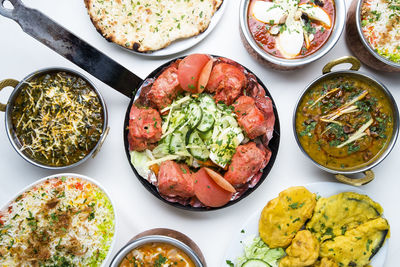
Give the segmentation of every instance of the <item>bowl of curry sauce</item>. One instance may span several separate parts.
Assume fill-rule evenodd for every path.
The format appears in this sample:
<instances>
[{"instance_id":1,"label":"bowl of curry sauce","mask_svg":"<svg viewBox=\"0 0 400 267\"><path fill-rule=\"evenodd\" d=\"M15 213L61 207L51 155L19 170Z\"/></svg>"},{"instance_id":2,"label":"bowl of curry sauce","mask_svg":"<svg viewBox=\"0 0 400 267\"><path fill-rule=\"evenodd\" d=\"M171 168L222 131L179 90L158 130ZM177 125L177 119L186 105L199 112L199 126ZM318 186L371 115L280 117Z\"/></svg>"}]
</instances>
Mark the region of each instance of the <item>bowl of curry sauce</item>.
<instances>
[{"instance_id":1,"label":"bowl of curry sauce","mask_svg":"<svg viewBox=\"0 0 400 267\"><path fill-rule=\"evenodd\" d=\"M386 87L371 76L359 72L360 63L355 57L343 57L327 64L323 70L323 75L312 82L306 87L297 103L294 114L293 127L296 140L301 149L317 166L326 171L336 174L336 178L343 182L358 185L364 184L371 181L374 176L371 169L382 161L390 152L396 141L399 128L399 115L397 106L392 96ZM351 70L331 71L332 67L342 63L352 63ZM358 179L349 178L344 175L365 172L366 177Z\"/></svg>"},{"instance_id":2,"label":"bowl of curry sauce","mask_svg":"<svg viewBox=\"0 0 400 267\"><path fill-rule=\"evenodd\" d=\"M0 89L8 86L15 87L7 104L1 104L0 110L5 112L6 116L5 120L7 134L12 145L19 155L33 165L48 169L62 169L77 166L91 156L95 156L99 150L108 132L107 121L107 111L105 102L93 83L81 74L73 70L62 68L49 68L34 72L20 81L7 79L0 82Z\"/></svg>"},{"instance_id":3,"label":"bowl of curry sauce","mask_svg":"<svg viewBox=\"0 0 400 267\"><path fill-rule=\"evenodd\" d=\"M300 68L320 58L330 51L337 42L344 28L346 11L345 6L345 1L341 0L289 0L285 1L275 0L241 0L239 18L241 39L247 51L260 62L264 65L271 68L279 70L292 70Z\"/></svg>"},{"instance_id":4,"label":"bowl of curry sauce","mask_svg":"<svg viewBox=\"0 0 400 267\"><path fill-rule=\"evenodd\" d=\"M159 234L160 235L154 234L150 235L146 235L132 240L117 253L110 265L110 267L123 267L146 266L165 266L188 267L204 267L206 266L201 259L202 257L197 254L193 248L184 242L176 238L170 236Z\"/></svg>"}]
</instances>

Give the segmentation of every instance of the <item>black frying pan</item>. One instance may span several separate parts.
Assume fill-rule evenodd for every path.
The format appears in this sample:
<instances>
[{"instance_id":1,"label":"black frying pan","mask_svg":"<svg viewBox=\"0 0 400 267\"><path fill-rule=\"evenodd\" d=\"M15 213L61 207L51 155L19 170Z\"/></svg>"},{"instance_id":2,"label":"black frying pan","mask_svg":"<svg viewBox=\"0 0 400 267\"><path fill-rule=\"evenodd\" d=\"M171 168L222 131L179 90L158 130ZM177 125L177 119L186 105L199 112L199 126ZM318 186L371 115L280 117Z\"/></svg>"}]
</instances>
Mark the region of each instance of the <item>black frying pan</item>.
<instances>
[{"instance_id":1,"label":"black frying pan","mask_svg":"<svg viewBox=\"0 0 400 267\"><path fill-rule=\"evenodd\" d=\"M0 14L16 21L24 31L50 48L66 58L111 87L132 99L126 111L124 126L124 141L126 154L130 163L129 145L127 138L127 127L129 123L129 112L135 98L136 93L147 79L154 78L161 74L162 70L178 59L173 59L157 68L143 80L92 46L70 32L37 10L25 7L20 0L8 0L13 4L13 9L6 9L3 5L6 0L0 0ZM214 210L233 205L250 194L264 181L271 169L275 161L279 147L280 135L280 125L276 107L271 95L265 86L258 77L254 75L260 85L264 88L266 95L271 98L275 117L274 134L269 143L269 148L272 153L269 163L263 170L262 176L256 186L247 190L243 195L237 199L226 204L225 206L217 208L184 206L178 203L173 203L168 201L161 197L156 188L140 176L135 168L130 164L135 175L148 191L158 198L167 203L176 207L188 210L199 211ZM249 73L253 73L245 67L244 67Z\"/></svg>"},{"instance_id":2,"label":"black frying pan","mask_svg":"<svg viewBox=\"0 0 400 267\"><path fill-rule=\"evenodd\" d=\"M143 185L149 191L155 196L164 202L169 204L175 207L195 211L204 211L215 210L230 206L236 203L250 194L263 182L269 173L271 169L274 164L277 154L279 146L280 138L280 126L279 119L276 107L271 95L265 86L258 77L254 75L250 70L243 66L248 72L252 74L256 77L258 83L264 88L266 96L270 97L272 101L275 118L274 130L273 137L270 141L268 146L272 153L270 160L267 165L264 169L261 177L258 183L252 188L250 188L245 192L238 198L234 200L229 202L225 205L221 207L216 208L206 207L194 207L187 205L186 206L179 203L174 203L167 200L162 197L155 186L151 184L146 180L141 177L133 165L131 163L131 167L136 176ZM124 124L124 141L126 154L129 161L131 161L128 138L127 139L128 133L129 119L130 109L136 98L140 94L140 90L143 83L138 87L139 91L132 98L126 112ZM167 68L172 62L185 57L180 57L169 61L156 69L146 77L145 81L149 79L155 78L159 76L165 68ZM212 56L215 57L220 57L218 56Z\"/></svg>"}]
</instances>

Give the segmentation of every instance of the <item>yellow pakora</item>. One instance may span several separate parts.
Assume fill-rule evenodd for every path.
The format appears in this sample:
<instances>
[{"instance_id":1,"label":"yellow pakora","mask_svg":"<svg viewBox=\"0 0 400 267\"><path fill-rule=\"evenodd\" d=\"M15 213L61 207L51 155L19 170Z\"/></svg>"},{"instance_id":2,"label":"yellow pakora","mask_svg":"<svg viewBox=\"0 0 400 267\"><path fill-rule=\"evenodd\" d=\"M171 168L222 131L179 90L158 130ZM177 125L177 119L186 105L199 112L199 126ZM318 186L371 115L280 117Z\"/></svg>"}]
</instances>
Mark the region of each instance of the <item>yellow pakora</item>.
<instances>
[{"instance_id":1,"label":"yellow pakora","mask_svg":"<svg viewBox=\"0 0 400 267\"><path fill-rule=\"evenodd\" d=\"M368 221L353 229L348 231L343 235L334 238L321 243L320 254L321 257L329 257L333 259L341 266L363 267L370 263L370 260L384 243L389 231L389 226L387 220L380 217L376 219Z\"/></svg>"},{"instance_id":2,"label":"yellow pakora","mask_svg":"<svg viewBox=\"0 0 400 267\"><path fill-rule=\"evenodd\" d=\"M316 262L318 258L319 254L319 248L320 248L318 240L312 235L310 231L306 230L300 230L295 236L290 246L286 250L287 256L281 259L280 264L279 262L279 267L300 267L309 266Z\"/></svg>"},{"instance_id":3,"label":"yellow pakora","mask_svg":"<svg viewBox=\"0 0 400 267\"><path fill-rule=\"evenodd\" d=\"M291 187L281 192L278 197L269 201L262 211L259 223L259 233L261 238L270 248L287 247L291 242L297 232L312 215L316 204L316 195L310 192L304 187Z\"/></svg>"},{"instance_id":4,"label":"yellow pakora","mask_svg":"<svg viewBox=\"0 0 400 267\"><path fill-rule=\"evenodd\" d=\"M338 267L338 266L334 260L333 260L325 257L321 259L322 260L317 262L313 265L311 266L316 267Z\"/></svg>"},{"instance_id":5,"label":"yellow pakora","mask_svg":"<svg viewBox=\"0 0 400 267\"><path fill-rule=\"evenodd\" d=\"M310 221L307 223L306 228L312 232L321 242L339 235L343 235L346 231L350 230L367 221L380 217L383 211L382 207L371 199L368 196L352 192L344 192L332 196L328 198L320 198L317 202L314 213Z\"/></svg>"}]
</instances>

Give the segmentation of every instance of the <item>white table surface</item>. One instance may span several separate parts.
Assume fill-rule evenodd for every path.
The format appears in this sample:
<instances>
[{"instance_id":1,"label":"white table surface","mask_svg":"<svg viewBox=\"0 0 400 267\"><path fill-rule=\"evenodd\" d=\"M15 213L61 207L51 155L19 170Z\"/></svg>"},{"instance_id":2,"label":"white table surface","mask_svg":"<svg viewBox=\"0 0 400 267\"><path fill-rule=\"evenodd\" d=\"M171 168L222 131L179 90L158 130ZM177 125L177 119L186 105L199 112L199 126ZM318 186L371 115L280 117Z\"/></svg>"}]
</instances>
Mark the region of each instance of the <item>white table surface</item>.
<instances>
[{"instance_id":1,"label":"white table surface","mask_svg":"<svg viewBox=\"0 0 400 267\"><path fill-rule=\"evenodd\" d=\"M343 34L337 44L327 55L303 69L292 72L277 72L264 67L254 60L245 50L239 37L239 0L225 0L230 2L221 21L210 35L196 46L180 54L197 53L210 53L228 57L237 61L249 68L263 81L270 91L277 105L281 124L281 140L279 152L274 166L268 177L258 189L245 199L230 207L221 210L209 212L191 212L177 209L160 201L147 191L135 177L125 155L123 140L123 122L129 99L96 79L89 75L104 97L108 108L110 133L101 151L96 158L67 171L86 175L94 178L107 188L116 205L119 226L113 255L133 236L144 230L157 227L166 227L181 231L191 237L201 248L209 266L220 266L233 235L239 233L243 223L252 213L265 205L269 199L273 198L282 190L290 186L322 181L335 181L332 176L318 169L302 154L295 141L291 125L294 106L300 93L309 82L320 75L322 67L329 61L338 57L350 54L345 42ZM83 1L59 0L26 0L24 4L38 9L143 78L168 59L155 59L134 55L104 40L94 28L86 12ZM0 79L7 78L21 79L32 72L39 69L54 66L68 67L80 71L78 67L68 61L23 32L15 22L0 16ZM390 155L378 166L374 168L376 179L368 185L362 187L371 197L383 206L391 227L391 235L386 267L398 266L400 247L400 190L399 167L400 149L398 143ZM0 206L4 204L21 189L40 178L56 173L36 167L24 161L13 149L6 135L3 115L0 119ZM372 75L381 81L389 88L397 102L400 102L400 74L377 73L363 66L361 71ZM12 90L8 88L0 92L0 102L5 103ZM350 1L346 1L349 7Z\"/></svg>"}]
</instances>

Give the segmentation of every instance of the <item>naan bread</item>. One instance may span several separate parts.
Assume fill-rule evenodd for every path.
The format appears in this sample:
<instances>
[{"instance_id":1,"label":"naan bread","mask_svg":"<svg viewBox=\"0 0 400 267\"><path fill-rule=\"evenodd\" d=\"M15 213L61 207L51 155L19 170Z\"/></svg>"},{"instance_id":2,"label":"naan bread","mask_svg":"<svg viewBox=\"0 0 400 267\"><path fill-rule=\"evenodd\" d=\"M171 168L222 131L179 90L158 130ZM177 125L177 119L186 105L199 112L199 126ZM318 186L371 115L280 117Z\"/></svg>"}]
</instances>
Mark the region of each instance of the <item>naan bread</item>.
<instances>
[{"instance_id":1,"label":"naan bread","mask_svg":"<svg viewBox=\"0 0 400 267\"><path fill-rule=\"evenodd\" d=\"M108 40L133 50L141 52L147 52L161 49L167 46L172 42L178 39L191 37L205 31L209 25L212 17L221 4L223 0L84 0L91 19L98 31Z\"/></svg>"}]
</instances>

